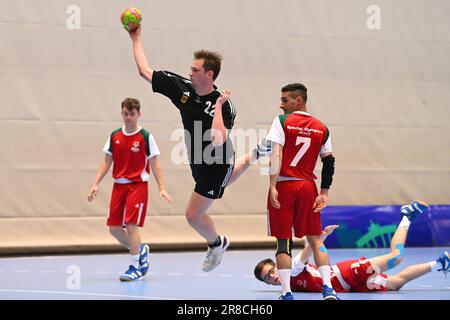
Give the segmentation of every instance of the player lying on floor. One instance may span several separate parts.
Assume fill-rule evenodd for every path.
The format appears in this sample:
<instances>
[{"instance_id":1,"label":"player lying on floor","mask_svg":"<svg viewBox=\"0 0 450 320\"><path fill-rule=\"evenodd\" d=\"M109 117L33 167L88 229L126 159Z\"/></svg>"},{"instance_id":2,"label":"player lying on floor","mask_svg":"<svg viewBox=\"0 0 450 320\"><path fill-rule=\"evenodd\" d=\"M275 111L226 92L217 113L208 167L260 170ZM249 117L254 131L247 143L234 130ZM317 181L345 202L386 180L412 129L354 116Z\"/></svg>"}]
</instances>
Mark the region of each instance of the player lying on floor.
<instances>
[{"instance_id":1,"label":"player lying on floor","mask_svg":"<svg viewBox=\"0 0 450 320\"><path fill-rule=\"evenodd\" d=\"M450 271L450 260L448 252L444 252L434 261L409 266L395 275L389 275L382 273L400 264L403 259L404 247L411 222L419 215L429 211L429 206L423 202L415 201L408 205L401 207L401 213L403 217L392 239L390 248L391 252L385 255L378 256L368 259L362 257L356 260L349 260L338 262L332 268L332 279L333 288L338 292L361 292L394 291L400 290L405 284L434 270L446 273ZM307 262L313 253L307 244L304 249L293 260L291 274L291 287L293 292L322 292L322 280L316 266ZM280 285L277 267L274 261L270 259L265 259L258 263L254 270L255 278L270 285ZM332 225L325 228L322 235L324 239L334 231L338 226Z\"/></svg>"}]
</instances>

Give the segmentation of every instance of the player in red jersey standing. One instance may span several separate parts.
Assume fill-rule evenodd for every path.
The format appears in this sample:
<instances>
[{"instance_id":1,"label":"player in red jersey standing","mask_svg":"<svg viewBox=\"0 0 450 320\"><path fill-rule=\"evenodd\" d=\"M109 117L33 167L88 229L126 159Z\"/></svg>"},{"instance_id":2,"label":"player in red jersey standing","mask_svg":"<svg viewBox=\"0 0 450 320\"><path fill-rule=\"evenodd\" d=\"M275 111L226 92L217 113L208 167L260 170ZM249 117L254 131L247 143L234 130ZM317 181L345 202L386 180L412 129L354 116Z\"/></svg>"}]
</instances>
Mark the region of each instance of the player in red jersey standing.
<instances>
[{"instance_id":1,"label":"player in red jersey standing","mask_svg":"<svg viewBox=\"0 0 450 320\"><path fill-rule=\"evenodd\" d=\"M292 233L300 238L306 235L323 281L323 299L328 300L334 300L338 299L330 281L330 268L328 252L324 245L321 237L322 231L320 212L327 204L329 190L334 172L334 161L329 130L322 122L307 113L307 89L303 84L295 83L284 86L281 91L281 107L286 114L276 117L266 139L272 142L271 167L269 197L268 201L269 235L276 237L277 241L276 259L282 287L282 294L279 299L288 300L293 300L290 285L290 271L292 263ZM320 194L318 194L315 182L316 177L313 172L317 160L319 155L323 162L321 188Z\"/></svg>"},{"instance_id":2,"label":"player in red jersey standing","mask_svg":"<svg viewBox=\"0 0 450 320\"><path fill-rule=\"evenodd\" d=\"M111 234L123 245L129 249L131 257L131 263L128 270L120 277L120 281L133 281L141 279L148 271L148 245L142 245L138 228L143 227L146 215L148 195L148 182L150 178L150 166L158 186L161 199L172 202L170 195L166 192L158 158L160 152L152 134L139 126L138 121L141 115L140 110L140 104L137 99L127 98L121 104L122 111L121 113L125 126L114 131L108 139L103 150L106 154L96 175L94 182L88 195L88 201L93 201L98 192L98 187L114 161L113 172L113 177L115 181L111 197L110 210L107 222Z\"/></svg>"}]
</instances>

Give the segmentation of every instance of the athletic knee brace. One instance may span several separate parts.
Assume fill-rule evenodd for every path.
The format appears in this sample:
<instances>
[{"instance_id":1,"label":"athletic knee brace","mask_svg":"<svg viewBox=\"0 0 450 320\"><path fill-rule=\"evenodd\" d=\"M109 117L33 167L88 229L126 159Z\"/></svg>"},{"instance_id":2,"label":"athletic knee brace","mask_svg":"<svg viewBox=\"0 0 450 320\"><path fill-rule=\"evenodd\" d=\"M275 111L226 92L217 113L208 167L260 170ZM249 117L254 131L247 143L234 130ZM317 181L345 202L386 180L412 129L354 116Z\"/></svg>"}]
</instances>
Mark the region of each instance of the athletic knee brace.
<instances>
[{"instance_id":1,"label":"athletic knee brace","mask_svg":"<svg viewBox=\"0 0 450 320\"><path fill-rule=\"evenodd\" d=\"M291 258L292 256L292 239L277 239L277 248L276 255L283 253L288 254Z\"/></svg>"}]
</instances>

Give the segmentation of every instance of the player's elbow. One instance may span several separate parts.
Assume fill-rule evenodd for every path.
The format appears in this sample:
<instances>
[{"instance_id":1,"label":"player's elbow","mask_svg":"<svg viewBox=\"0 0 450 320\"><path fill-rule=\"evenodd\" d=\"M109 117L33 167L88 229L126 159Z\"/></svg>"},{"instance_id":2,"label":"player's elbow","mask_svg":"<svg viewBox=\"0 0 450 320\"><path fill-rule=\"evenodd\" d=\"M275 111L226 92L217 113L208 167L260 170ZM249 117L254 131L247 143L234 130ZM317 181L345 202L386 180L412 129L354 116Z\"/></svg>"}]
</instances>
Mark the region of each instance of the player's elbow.
<instances>
[{"instance_id":1,"label":"player's elbow","mask_svg":"<svg viewBox=\"0 0 450 320\"><path fill-rule=\"evenodd\" d=\"M139 69L139 75L146 80L150 82L152 81L152 74L153 74L152 70L148 69L149 70Z\"/></svg>"},{"instance_id":2,"label":"player's elbow","mask_svg":"<svg viewBox=\"0 0 450 320\"><path fill-rule=\"evenodd\" d=\"M225 143L226 139L220 138L215 136L211 136L211 142L214 147L219 147L223 145Z\"/></svg>"},{"instance_id":3,"label":"player's elbow","mask_svg":"<svg viewBox=\"0 0 450 320\"><path fill-rule=\"evenodd\" d=\"M211 142L214 147L219 147L223 145L226 141L228 136L226 128L224 131L216 129L212 129L211 136Z\"/></svg>"}]
</instances>

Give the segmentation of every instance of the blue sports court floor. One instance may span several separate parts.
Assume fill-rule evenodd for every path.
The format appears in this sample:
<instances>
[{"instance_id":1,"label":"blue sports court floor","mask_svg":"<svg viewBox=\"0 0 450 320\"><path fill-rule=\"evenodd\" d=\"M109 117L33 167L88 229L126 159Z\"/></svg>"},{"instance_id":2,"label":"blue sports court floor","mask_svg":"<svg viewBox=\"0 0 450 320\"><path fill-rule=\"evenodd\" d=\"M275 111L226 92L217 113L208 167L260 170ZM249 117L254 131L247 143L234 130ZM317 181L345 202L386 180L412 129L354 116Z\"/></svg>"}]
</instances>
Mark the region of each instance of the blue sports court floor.
<instances>
[{"instance_id":1,"label":"blue sports court floor","mask_svg":"<svg viewBox=\"0 0 450 320\"><path fill-rule=\"evenodd\" d=\"M98 299L142 299L239 300L275 300L279 295L279 289L257 281L252 274L256 263L262 259L273 256L273 251L266 250L236 251L231 250L226 253L220 266L210 273L203 273L200 267L206 252L190 252L150 253L150 271L143 280L132 283L123 283L118 280L119 276L128 267L129 257L125 254L103 255L55 256L38 257L6 258L0 259L0 300L16 299L51 300L81 299L85 300ZM342 300L450 300L450 274L447 279L440 272L432 272L408 284L400 292L370 293L351 293L341 294ZM406 248L404 262L387 274L393 274L412 264L435 260L444 248ZM370 257L387 253L386 249L342 249L330 251L332 263L342 260L357 258L363 256ZM321 300L321 295L316 293L294 293L296 300Z\"/></svg>"}]
</instances>

